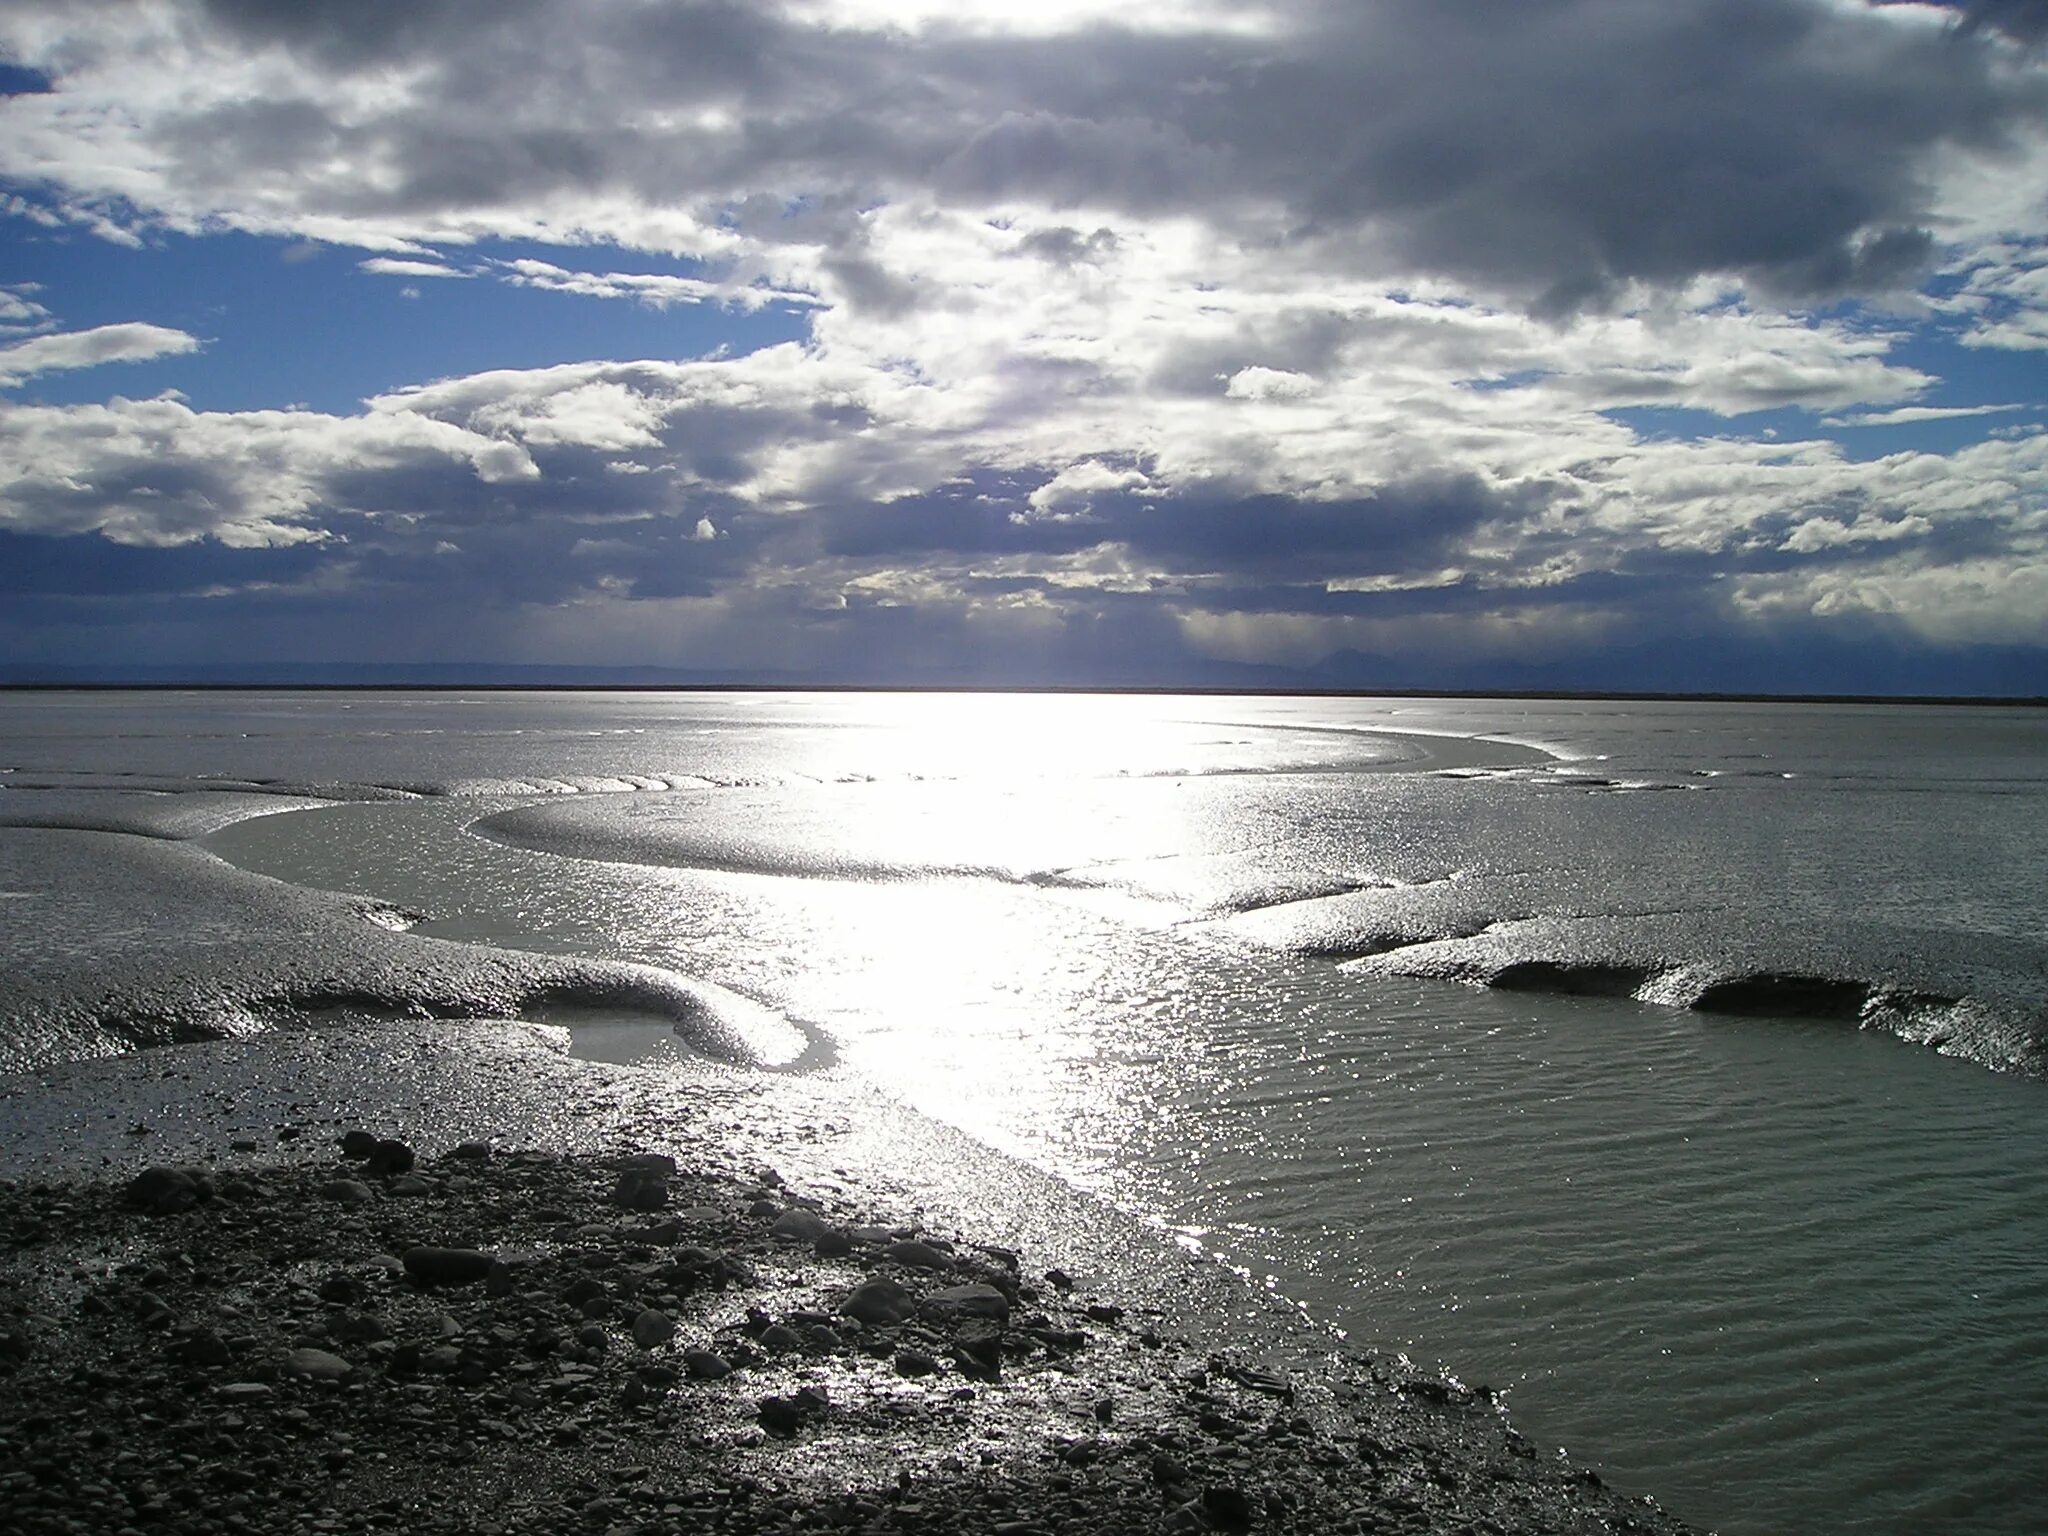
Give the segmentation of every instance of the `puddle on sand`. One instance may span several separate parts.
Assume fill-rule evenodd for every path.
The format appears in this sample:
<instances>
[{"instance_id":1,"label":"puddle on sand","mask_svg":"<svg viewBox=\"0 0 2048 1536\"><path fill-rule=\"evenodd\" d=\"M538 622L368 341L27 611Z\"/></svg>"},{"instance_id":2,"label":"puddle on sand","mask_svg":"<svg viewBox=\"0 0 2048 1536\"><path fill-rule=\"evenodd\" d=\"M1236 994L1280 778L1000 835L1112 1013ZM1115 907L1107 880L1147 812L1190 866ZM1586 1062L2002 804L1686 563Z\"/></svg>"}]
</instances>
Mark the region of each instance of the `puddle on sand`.
<instances>
[{"instance_id":1,"label":"puddle on sand","mask_svg":"<svg viewBox=\"0 0 2048 1536\"><path fill-rule=\"evenodd\" d=\"M533 1022L565 1030L568 1039L567 1054L574 1058L617 1065L657 1065L667 1063L703 1063L714 1059L690 1046L671 1019L641 1011L582 1006L553 1006L536 1015Z\"/></svg>"}]
</instances>

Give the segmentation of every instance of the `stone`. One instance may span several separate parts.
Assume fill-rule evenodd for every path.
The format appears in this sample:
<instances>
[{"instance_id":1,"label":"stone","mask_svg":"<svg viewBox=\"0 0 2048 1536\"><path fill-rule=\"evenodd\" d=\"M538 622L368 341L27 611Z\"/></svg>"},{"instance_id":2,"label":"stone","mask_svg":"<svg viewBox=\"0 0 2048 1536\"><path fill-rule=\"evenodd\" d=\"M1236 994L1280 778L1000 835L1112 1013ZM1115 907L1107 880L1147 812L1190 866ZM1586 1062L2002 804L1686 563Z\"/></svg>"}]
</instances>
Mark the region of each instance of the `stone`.
<instances>
[{"instance_id":1,"label":"stone","mask_svg":"<svg viewBox=\"0 0 2048 1536\"><path fill-rule=\"evenodd\" d=\"M669 1343L675 1335L676 1326L673 1320L662 1311L650 1308L642 1311L633 1320L630 1330L635 1343L644 1350L653 1350Z\"/></svg>"},{"instance_id":2,"label":"stone","mask_svg":"<svg viewBox=\"0 0 2048 1536\"><path fill-rule=\"evenodd\" d=\"M352 1305L360 1302L367 1293L367 1287L361 1279L349 1273L338 1271L325 1277L318 1286L317 1293L322 1300L339 1305Z\"/></svg>"},{"instance_id":3,"label":"stone","mask_svg":"<svg viewBox=\"0 0 2048 1536\"><path fill-rule=\"evenodd\" d=\"M213 1186L203 1175L165 1167L150 1167L138 1174L126 1188L127 1202L150 1214L172 1214L189 1209L212 1198Z\"/></svg>"},{"instance_id":4,"label":"stone","mask_svg":"<svg viewBox=\"0 0 2048 1536\"><path fill-rule=\"evenodd\" d=\"M805 1343L804 1335L783 1323L774 1323L767 1328L759 1335L759 1341L763 1347L777 1353L785 1353L802 1349Z\"/></svg>"},{"instance_id":5,"label":"stone","mask_svg":"<svg viewBox=\"0 0 2048 1536\"><path fill-rule=\"evenodd\" d=\"M1239 1530L1247 1529L1253 1522L1255 1512L1251 1499L1243 1490L1228 1484L1206 1486L1201 1495L1202 1512L1209 1521L1226 1529Z\"/></svg>"},{"instance_id":6,"label":"stone","mask_svg":"<svg viewBox=\"0 0 2048 1536\"><path fill-rule=\"evenodd\" d=\"M453 1159L464 1162L479 1163L487 1162L491 1158L493 1149L489 1143L480 1141L466 1141L457 1145L450 1154Z\"/></svg>"},{"instance_id":7,"label":"stone","mask_svg":"<svg viewBox=\"0 0 2048 1536\"><path fill-rule=\"evenodd\" d=\"M369 1186L357 1180L347 1179L333 1179L320 1185L319 1193L324 1198L342 1205L358 1205L370 1202L375 1194Z\"/></svg>"},{"instance_id":8,"label":"stone","mask_svg":"<svg viewBox=\"0 0 2048 1536\"><path fill-rule=\"evenodd\" d=\"M339 1381L352 1370L351 1364L341 1357L319 1348L304 1347L291 1350L286 1358L284 1369L289 1375L319 1381Z\"/></svg>"},{"instance_id":9,"label":"stone","mask_svg":"<svg viewBox=\"0 0 2048 1536\"><path fill-rule=\"evenodd\" d=\"M202 1326L192 1328L174 1341L170 1348L174 1358L187 1365L202 1368L212 1368L226 1365L233 1358L228 1346L218 1333L211 1329Z\"/></svg>"},{"instance_id":10,"label":"stone","mask_svg":"<svg viewBox=\"0 0 2048 1536\"><path fill-rule=\"evenodd\" d=\"M361 1159L369 1157L375 1149L379 1140L373 1133L362 1129L352 1129L342 1136L339 1143L342 1154L346 1158Z\"/></svg>"},{"instance_id":11,"label":"stone","mask_svg":"<svg viewBox=\"0 0 2048 1536\"><path fill-rule=\"evenodd\" d=\"M817 1212L796 1206L781 1213L769 1227L770 1234L776 1237L814 1243L832 1228L832 1224Z\"/></svg>"},{"instance_id":12,"label":"stone","mask_svg":"<svg viewBox=\"0 0 2048 1536\"><path fill-rule=\"evenodd\" d=\"M970 1283L941 1289L926 1296L920 1304L920 1310L929 1316L941 1319L964 1317L984 1318L1000 1322L1008 1319L1011 1310L1009 1301L1000 1290L984 1283Z\"/></svg>"},{"instance_id":13,"label":"stone","mask_svg":"<svg viewBox=\"0 0 2048 1536\"><path fill-rule=\"evenodd\" d=\"M392 1139L377 1140L368 1156L364 1172L373 1177L387 1178L410 1172L416 1161L414 1150L403 1141Z\"/></svg>"},{"instance_id":14,"label":"stone","mask_svg":"<svg viewBox=\"0 0 2048 1536\"><path fill-rule=\"evenodd\" d=\"M823 1387L806 1386L787 1396L770 1396L759 1399L757 1405L759 1421L770 1433L785 1437L793 1435L806 1422L822 1416L830 1403Z\"/></svg>"},{"instance_id":15,"label":"stone","mask_svg":"<svg viewBox=\"0 0 2048 1536\"><path fill-rule=\"evenodd\" d=\"M895 1354L893 1362L894 1368L898 1374L907 1377L922 1377L936 1373L940 1367L939 1361L933 1356L922 1351L904 1350Z\"/></svg>"},{"instance_id":16,"label":"stone","mask_svg":"<svg viewBox=\"0 0 2048 1536\"><path fill-rule=\"evenodd\" d=\"M252 1382L237 1382L225 1384L215 1389L215 1396L223 1401L231 1403L245 1403L266 1400L274 1395L273 1388L266 1383Z\"/></svg>"},{"instance_id":17,"label":"stone","mask_svg":"<svg viewBox=\"0 0 2048 1536\"><path fill-rule=\"evenodd\" d=\"M857 1286L840 1306L839 1312L871 1326L888 1326L900 1323L911 1317L916 1309L916 1298L906 1287L885 1277L876 1277Z\"/></svg>"},{"instance_id":18,"label":"stone","mask_svg":"<svg viewBox=\"0 0 2048 1536\"><path fill-rule=\"evenodd\" d=\"M669 1197L667 1176L660 1168L627 1166L620 1174L613 1189L613 1203L629 1210L642 1211L660 1210L667 1205Z\"/></svg>"},{"instance_id":19,"label":"stone","mask_svg":"<svg viewBox=\"0 0 2048 1536\"><path fill-rule=\"evenodd\" d=\"M416 1283L426 1286L470 1284L485 1279L492 1269L492 1256L478 1250L424 1246L407 1249L402 1258L406 1272Z\"/></svg>"},{"instance_id":20,"label":"stone","mask_svg":"<svg viewBox=\"0 0 2048 1536\"><path fill-rule=\"evenodd\" d=\"M683 1359L685 1370L692 1379L709 1381L722 1379L732 1374L734 1367L725 1357L715 1352L701 1349L691 1349L684 1352Z\"/></svg>"},{"instance_id":21,"label":"stone","mask_svg":"<svg viewBox=\"0 0 2048 1536\"><path fill-rule=\"evenodd\" d=\"M420 1197L433 1193L433 1186L425 1179L414 1173L405 1173L392 1178L387 1187L390 1194L396 1197Z\"/></svg>"},{"instance_id":22,"label":"stone","mask_svg":"<svg viewBox=\"0 0 2048 1536\"><path fill-rule=\"evenodd\" d=\"M1003 1335L1000 1327L992 1322L976 1319L962 1325L954 1337L953 1358L962 1374L977 1379L994 1381L1000 1377L1001 1369Z\"/></svg>"},{"instance_id":23,"label":"stone","mask_svg":"<svg viewBox=\"0 0 2048 1536\"><path fill-rule=\"evenodd\" d=\"M926 1243L912 1238L888 1244L882 1251L884 1256L908 1267L935 1270L945 1269L950 1262L948 1256Z\"/></svg>"}]
</instances>

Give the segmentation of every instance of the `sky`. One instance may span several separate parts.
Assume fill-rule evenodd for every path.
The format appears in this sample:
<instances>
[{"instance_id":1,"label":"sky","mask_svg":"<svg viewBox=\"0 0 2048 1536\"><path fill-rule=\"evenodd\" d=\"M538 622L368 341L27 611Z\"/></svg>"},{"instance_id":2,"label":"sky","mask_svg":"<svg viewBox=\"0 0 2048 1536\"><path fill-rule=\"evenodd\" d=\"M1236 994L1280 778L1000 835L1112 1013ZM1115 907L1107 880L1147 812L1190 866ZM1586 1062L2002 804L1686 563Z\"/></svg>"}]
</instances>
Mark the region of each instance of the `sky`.
<instances>
[{"instance_id":1,"label":"sky","mask_svg":"<svg viewBox=\"0 0 2048 1536\"><path fill-rule=\"evenodd\" d=\"M2048 694L2048 0L1032 0L12 0L0 13L0 677L661 678L767 682Z\"/></svg>"}]
</instances>

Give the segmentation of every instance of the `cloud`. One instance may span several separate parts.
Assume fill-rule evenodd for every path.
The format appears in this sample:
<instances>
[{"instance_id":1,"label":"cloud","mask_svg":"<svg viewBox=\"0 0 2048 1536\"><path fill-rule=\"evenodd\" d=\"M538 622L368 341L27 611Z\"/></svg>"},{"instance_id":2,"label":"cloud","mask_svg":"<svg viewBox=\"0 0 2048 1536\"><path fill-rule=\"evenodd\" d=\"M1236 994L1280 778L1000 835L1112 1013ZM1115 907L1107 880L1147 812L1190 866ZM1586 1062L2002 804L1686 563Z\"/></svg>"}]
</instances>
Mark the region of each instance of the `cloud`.
<instances>
[{"instance_id":1,"label":"cloud","mask_svg":"<svg viewBox=\"0 0 2048 1536\"><path fill-rule=\"evenodd\" d=\"M17 334L46 329L55 324L50 313L33 295L41 290L41 285L30 282L0 284L0 335Z\"/></svg>"},{"instance_id":2,"label":"cloud","mask_svg":"<svg viewBox=\"0 0 2048 1536\"><path fill-rule=\"evenodd\" d=\"M305 411L206 413L169 397L86 406L0 406L0 530L54 536L95 534L117 543L161 547L209 540L235 548L346 540L364 517L420 515L435 505L434 497L458 495L464 479L487 487L533 480L539 473L522 447L419 416L338 418Z\"/></svg>"},{"instance_id":3,"label":"cloud","mask_svg":"<svg viewBox=\"0 0 2048 1536\"><path fill-rule=\"evenodd\" d=\"M473 277L473 272L444 265L440 263L396 258L379 257L362 260L358 264L359 269L367 273L412 278L449 279L463 279Z\"/></svg>"},{"instance_id":4,"label":"cloud","mask_svg":"<svg viewBox=\"0 0 2048 1536\"><path fill-rule=\"evenodd\" d=\"M2041 408L2017 403L1951 407L1907 406L1879 412L1862 412L1824 417L1822 425L1837 427L1887 427L1916 424L1933 421L1958 420L2030 410Z\"/></svg>"},{"instance_id":5,"label":"cloud","mask_svg":"<svg viewBox=\"0 0 2048 1536\"><path fill-rule=\"evenodd\" d=\"M497 236L609 241L719 261L758 261L806 289L861 259L858 210L878 205L1092 211L1116 235L1127 221L1188 217L1239 242L1285 242L1329 271L1386 278L1437 276L1555 313L1615 302L1632 284L1674 289L1703 276L1729 276L1768 294L1807 297L1908 288L1935 256L1939 181L1951 161L1996 156L2042 132L2042 81L2010 63L2004 31L2026 30L2023 7L1979 7L1958 30L1931 6L1872 8L1836 0L1758 0L1703 9L1648 0L1561 0L1540 6L1293 0L1236 8L1240 28L1195 8L1136 27L1100 7L1051 30L1009 30L995 11L978 26L907 27L799 6L482 5L456 0L405 8L243 3L187 12L10 7L0 46L53 79L51 93L12 98L0 172L48 188L79 217L118 218L123 206L183 229L208 223L386 248Z\"/></svg>"},{"instance_id":6,"label":"cloud","mask_svg":"<svg viewBox=\"0 0 2048 1536\"><path fill-rule=\"evenodd\" d=\"M50 333L0 347L0 387L12 387L40 374L93 367L109 362L135 362L196 351L201 342L184 331L145 323L120 323L80 331Z\"/></svg>"},{"instance_id":7,"label":"cloud","mask_svg":"<svg viewBox=\"0 0 2048 1536\"><path fill-rule=\"evenodd\" d=\"M722 283L670 274L611 272L599 273L569 269L535 259L525 258L490 262L488 269L514 286L607 299L630 299L658 310L677 304L722 303L752 311L771 303L809 305L818 301L810 294L749 284Z\"/></svg>"},{"instance_id":8,"label":"cloud","mask_svg":"<svg viewBox=\"0 0 2048 1536\"><path fill-rule=\"evenodd\" d=\"M1029 512L1053 518L1068 518L1092 512L1096 496L1105 492L1124 492L1148 487L1147 476L1135 469L1117 469L1094 460L1086 460L1064 468L1030 493L1026 499Z\"/></svg>"},{"instance_id":9,"label":"cloud","mask_svg":"<svg viewBox=\"0 0 2048 1536\"><path fill-rule=\"evenodd\" d=\"M237 228L352 250L362 270L411 282L452 276L649 306L802 306L806 340L739 356L486 370L387 391L358 413L194 411L175 400L0 411L0 531L241 554L269 585L247 601L360 605L448 593L509 645L662 644L798 668L1009 646L1049 664L1112 642L1130 654L1308 665L1346 651L1569 652L1631 632L1878 624L1952 643L2027 638L2019 585L1981 575L2048 559L2048 447L2025 435L1934 453L1850 454L1803 423L1883 429L1999 411L1946 405L1913 328L1935 324L1972 348L2048 348L2048 63L2030 49L2027 8L1782 0L1686 7L1663 0L1270 0L1266 4L1013 7L839 0L784 4L294 3L253 0L108 12L25 1L0 17L0 51L50 76L52 91L0 103L0 172L27 190L20 216L114 236ZM83 351L54 334L0 352L21 374ZM0 324L55 323L19 288Z\"/></svg>"},{"instance_id":10,"label":"cloud","mask_svg":"<svg viewBox=\"0 0 2048 1536\"><path fill-rule=\"evenodd\" d=\"M1966 0L1958 29L1966 33L1988 28L2000 30L2024 41L2035 42L2048 36L2048 0Z\"/></svg>"}]
</instances>

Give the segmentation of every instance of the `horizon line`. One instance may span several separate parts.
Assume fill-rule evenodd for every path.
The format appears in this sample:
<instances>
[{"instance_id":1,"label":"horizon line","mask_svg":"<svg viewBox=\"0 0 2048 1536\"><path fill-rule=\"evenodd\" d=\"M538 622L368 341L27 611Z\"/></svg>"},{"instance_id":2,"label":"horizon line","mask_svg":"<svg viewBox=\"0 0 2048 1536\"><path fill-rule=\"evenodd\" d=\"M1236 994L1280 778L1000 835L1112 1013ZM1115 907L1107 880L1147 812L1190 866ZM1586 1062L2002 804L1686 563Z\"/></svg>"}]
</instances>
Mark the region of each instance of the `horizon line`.
<instances>
[{"instance_id":1,"label":"horizon line","mask_svg":"<svg viewBox=\"0 0 2048 1536\"><path fill-rule=\"evenodd\" d=\"M734 682L459 682L116 680L0 680L0 692L111 692L498 693L997 694L1363 699L1433 699L1583 702L1633 702L2048 707L2048 695L1885 693L1859 692L1776 693L1714 690L1383 688L1137 684Z\"/></svg>"}]
</instances>

